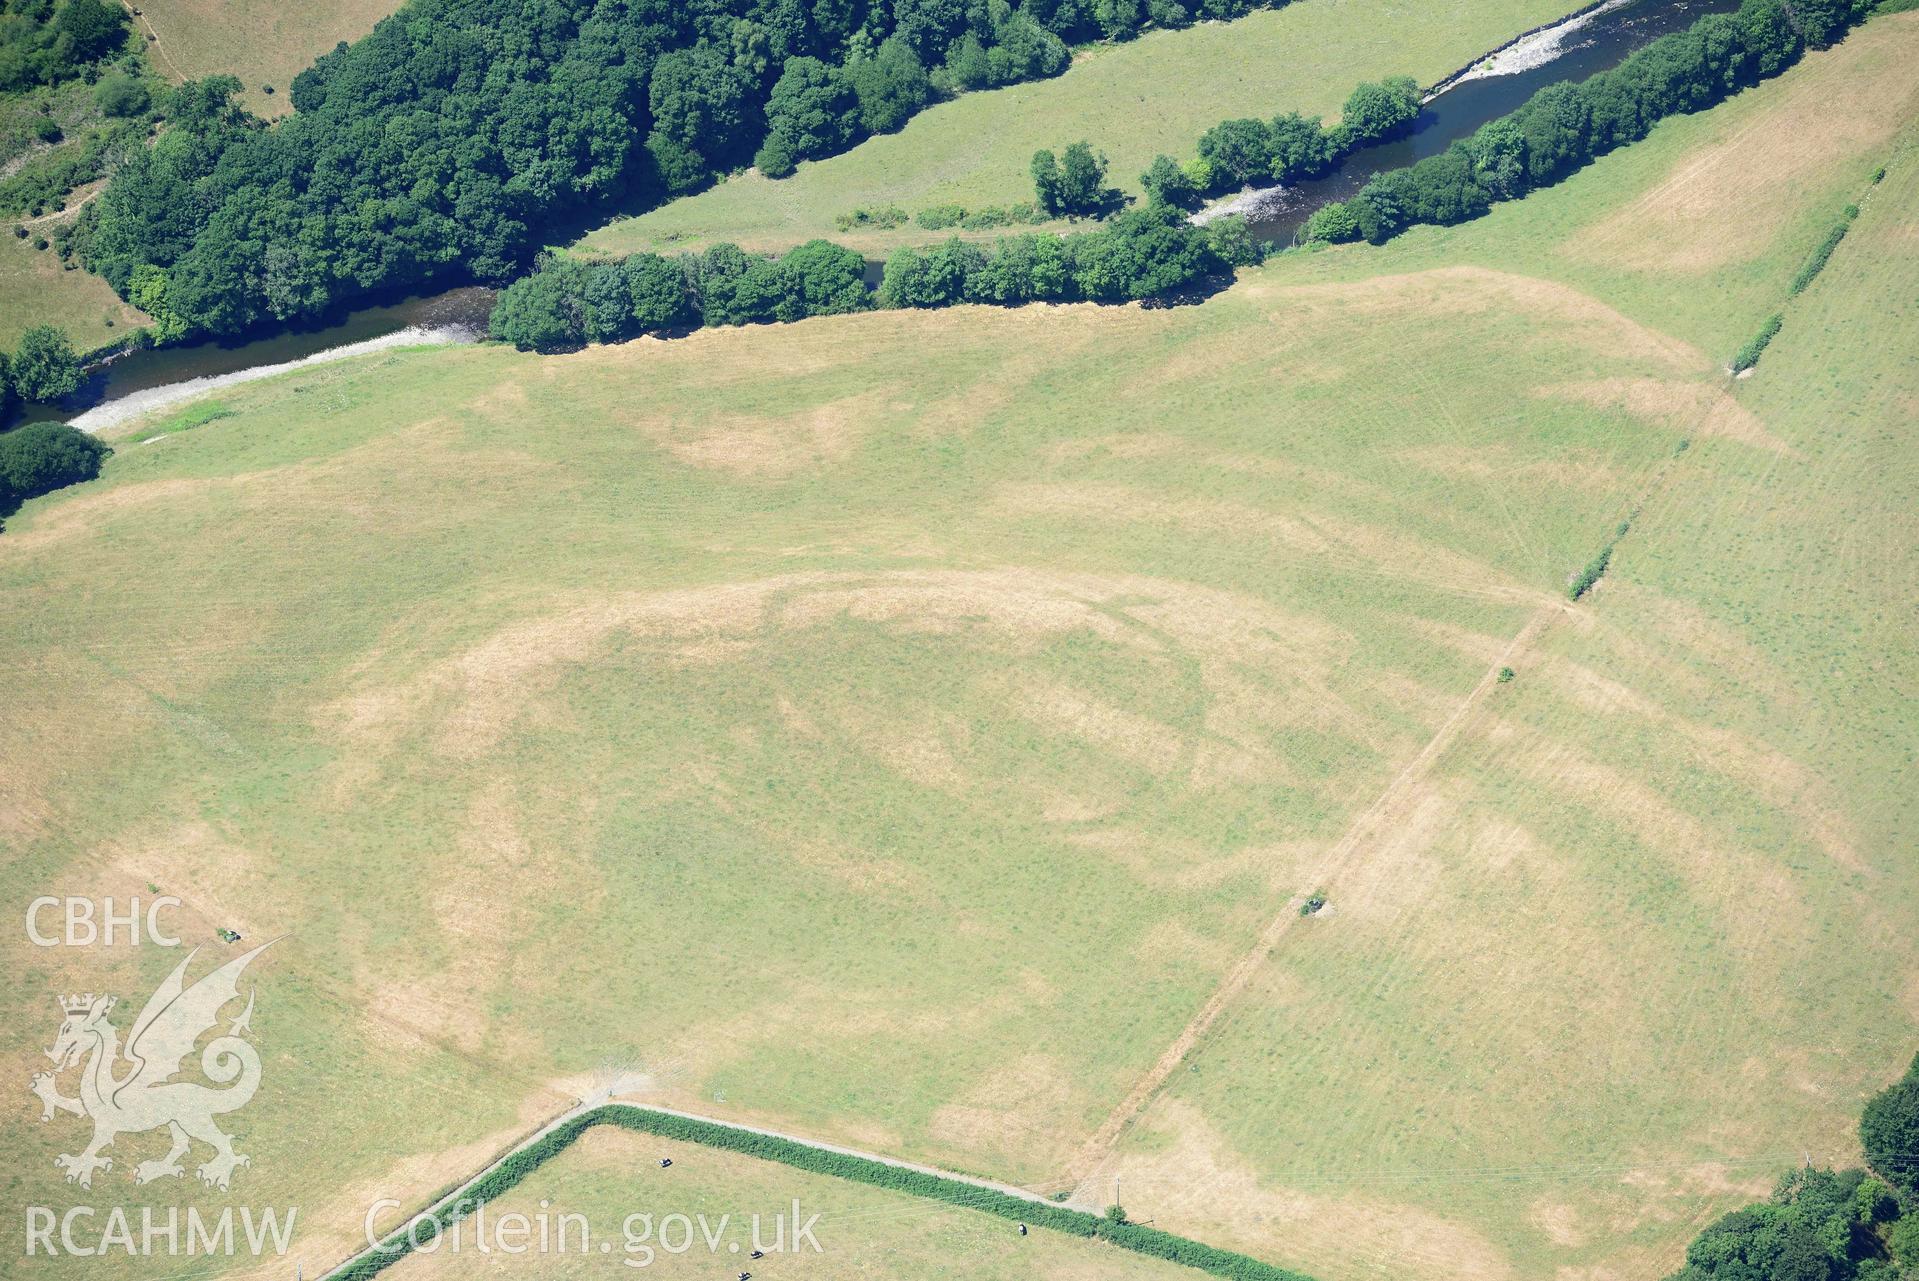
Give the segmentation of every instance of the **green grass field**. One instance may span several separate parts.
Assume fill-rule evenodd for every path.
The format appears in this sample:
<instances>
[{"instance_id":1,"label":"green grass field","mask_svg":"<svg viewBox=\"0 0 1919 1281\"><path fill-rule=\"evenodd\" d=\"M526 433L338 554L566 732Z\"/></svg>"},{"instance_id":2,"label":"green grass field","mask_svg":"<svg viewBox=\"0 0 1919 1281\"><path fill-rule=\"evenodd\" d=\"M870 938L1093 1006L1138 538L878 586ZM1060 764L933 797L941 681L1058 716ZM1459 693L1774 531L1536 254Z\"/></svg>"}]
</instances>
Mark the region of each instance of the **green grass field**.
<instances>
[{"instance_id":1,"label":"green grass field","mask_svg":"<svg viewBox=\"0 0 1919 1281\"><path fill-rule=\"evenodd\" d=\"M221 392L228 415L162 435L129 428L101 480L30 504L0 535L1 626L0 895L177 893L183 934L272 938L254 1021L269 1075L239 1130L250 1204L299 1204L307 1272L347 1254L374 1197L421 1199L483 1163L610 1070L643 1075L647 1098L1081 1196L1097 1208L1117 1171L1133 1216L1324 1277L1658 1276L1697 1226L1798 1157L1846 1158L1860 1097L1910 1057L1919 1008L1909 848L1912 650L1898 609L1917 534L1906 511L1915 330L1912 117L1848 142L1791 101L1836 66L1898 86L1919 28L1913 15L1878 20L1829 55L1472 226L1273 262L1200 307L882 313L539 357L491 348L394 352ZM1718 259L1714 218L1658 233L1698 301L1664 307L1675 265L1602 253L1677 175L1705 172L1695 202L1741 180L1743 147L1804 156L1796 181L1817 209L1746 210L1741 251ZM62 954L13 936L0 1069L22 1083L45 1062L62 990L143 995L178 958L157 949ZM996 1223L931 1211L920 1233L883 1192L819 1189L865 1230L830 1274L1014 1276ZM1875 162L1895 167L1750 380L1724 379L1724 350L1779 304L1801 254ZM0 1117L8 1205L69 1204L51 1157L79 1146L77 1120L39 1127L25 1101ZM655 1186L647 1152L575 1152L520 1190L616 1209ZM1087 1142L1247 957L1249 978L1109 1155ZM696 1208L784 1198L801 1176L686 1154ZM1610 575L1576 608L1564 584L1631 514ZM122 1202L153 1138L126 1140L92 1196ZM1088 1245L1046 1242L1045 1275L1116 1274ZM21 1276L78 1276L70 1262L29 1260ZM1302 920L1290 904L1317 890L1332 910ZM167 1199L226 1204L189 1184Z\"/></svg>"},{"instance_id":2,"label":"green grass field","mask_svg":"<svg viewBox=\"0 0 1919 1281\"><path fill-rule=\"evenodd\" d=\"M1053 80L965 95L921 113L897 134L872 138L845 154L801 165L794 176L774 183L752 172L640 216L615 222L584 237L579 248L592 254L687 248L727 239L755 251L781 249L822 235L871 253L939 237L911 226L893 231L840 232L834 219L859 207L898 205L908 213L949 202L975 209L1033 199L1028 163L1034 151L1086 139L1111 158L1110 181L1137 194L1139 175L1159 152L1189 159L1201 132L1223 119L1296 110L1333 118L1356 82L1400 73L1433 82L1519 32L1552 20L1579 6L1570 0L1297 0L1281 9L1082 51L1066 74Z\"/></svg>"},{"instance_id":3,"label":"green grass field","mask_svg":"<svg viewBox=\"0 0 1919 1281\"><path fill-rule=\"evenodd\" d=\"M0 223L0 350L10 349L25 330L37 324L54 324L68 333L76 348L83 351L104 345L144 321L146 317L120 300L103 280L78 268L67 272L54 249L35 250L33 238L19 239L12 234L12 222ZM51 224L29 224L29 232L47 231Z\"/></svg>"}]
</instances>

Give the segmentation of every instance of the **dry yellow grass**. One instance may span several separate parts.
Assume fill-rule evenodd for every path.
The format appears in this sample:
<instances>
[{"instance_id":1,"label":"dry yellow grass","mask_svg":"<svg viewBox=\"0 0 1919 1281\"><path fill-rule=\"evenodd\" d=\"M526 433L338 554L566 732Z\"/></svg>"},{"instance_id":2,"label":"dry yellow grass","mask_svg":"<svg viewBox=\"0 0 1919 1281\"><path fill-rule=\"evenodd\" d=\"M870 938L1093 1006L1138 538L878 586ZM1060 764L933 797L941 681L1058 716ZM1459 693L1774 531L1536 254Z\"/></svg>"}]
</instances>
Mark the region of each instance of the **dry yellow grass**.
<instances>
[{"instance_id":1,"label":"dry yellow grass","mask_svg":"<svg viewBox=\"0 0 1919 1281\"><path fill-rule=\"evenodd\" d=\"M399 8L400 0L327 0L323 3L277 3L272 0L142 0L136 22L142 33L158 37L147 45L156 70L176 81L220 74L235 74L244 84L243 102L250 111L271 118L292 110L287 95L292 78L341 41L352 41L366 34L379 20ZM263 91L265 85L274 86L271 95Z\"/></svg>"},{"instance_id":2,"label":"dry yellow grass","mask_svg":"<svg viewBox=\"0 0 1919 1281\"><path fill-rule=\"evenodd\" d=\"M190 930L296 931L260 977L271 1085L248 1111L248 1198L308 1201L303 1239L337 1246L375 1190L416 1200L607 1068L644 1074L647 1097L1050 1187L1118 1111L1117 1143L1081 1192L1101 1199L1117 1171L1133 1214L1326 1277L1658 1276L1695 1226L1808 1149L1843 1160L1861 1094L1911 1054L1919 906L1900 861L1914 801L1884 781L1914 751L1902 599L1919 535L1905 506L1913 375L1914 171L1897 167L1753 378L1728 387L1705 338L1634 288L1592 288L1563 247L1581 186L1615 204L1672 158L1662 131L1651 163L1623 155L1474 226L1275 262L1202 307L881 313L542 358L488 348L388 354L233 390L233 416L148 443L131 427L101 481L30 504L0 537L0 666L18 691L0 725L1 899L158 885L187 899ZM141 990L169 957L25 957L0 1045L0 1073L27 1074L47 1039L43 988ZM22 1199L63 1197L49 1158L69 1137L0 1114ZM1566 580L1639 507L1606 581L1578 608L1560 606ZM1730 267L1688 286L1738 309L1743 277ZM920 1268L893 1236L845 1267ZM633 1182L616 1159L587 1196L617 1206ZM1300 919L1290 903L1318 889L1331 910Z\"/></svg>"},{"instance_id":3,"label":"dry yellow grass","mask_svg":"<svg viewBox=\"0 0 1919 1281\"><path fill-rule=\"evenodd\" d=\"M1889 143L1919 112L1919 12L1879 17L1830 50L1811 53L1756 109L1706 124L1703 143L1692 145L1663 178L1586 230L1574 241L1573 250L1585 259L1644 272L1694 274L1758 258L1786 227L1806 214L1807 198L1838 168L1881 160Z\"/></svg>"}]
</instances>

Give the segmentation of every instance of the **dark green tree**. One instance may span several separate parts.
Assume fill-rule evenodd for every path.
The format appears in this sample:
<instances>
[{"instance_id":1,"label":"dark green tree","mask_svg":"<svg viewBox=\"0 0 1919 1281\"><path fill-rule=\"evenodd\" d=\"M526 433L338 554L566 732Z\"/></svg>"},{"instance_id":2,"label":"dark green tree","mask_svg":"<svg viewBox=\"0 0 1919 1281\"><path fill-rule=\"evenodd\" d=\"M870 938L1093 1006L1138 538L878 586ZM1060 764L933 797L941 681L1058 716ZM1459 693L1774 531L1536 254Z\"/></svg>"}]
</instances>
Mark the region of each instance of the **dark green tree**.
<instances>
[{"instance_id":1,"label":"dark green tree","mask_svg":"<svg viewBox=\"0 0 1919 1281\"><path fill-rule=\"evenodd\" d=\"M1215 219L1206 225L1206 242L1209 252L1224 265L1233 268L1256 265L1265 259L1265 247L1254 238L1244 217L1232 215Z\"/></svg>"},{"instance_id":2,"label":"dark green tree","mask_svg":"<svg viewBox=\"0 0 1919 1281\"><path fill-rule=\"evenodd\" d=\"M1061 156L1059 168L1058 204L1060 211L1072 215L1088 215L1096 213L1111 200L1113 195L1106 186L1107 158L1103 153L1095 153L1087 142L1081 141L1069 145Z\"/></svg>"},{"instance_id":3,"label":"dark green tree","mask_svg":"<svg viewBox=\"0 0 1919 1281\"><path fill-rule=\"evenodd\" d=\"M1034 153L1029 166L1033 181L1036 201L1042 210L1056 216L1064 212L1062 193L1063 180L1058 160L1054 152L1048 149L1040 149Z\"/></svg>"},{"instance_id":4,"label":"dark green tree","mask_svg":"<svg viewBox=\"0 0 1919 1281\"><path fill-rule=\"evenodd\" d=\"M994 44L987 50L991 83L1001 85L1054 76L1064 70L1070 60L1070 53L1060 38L1040 25L1025 8L1012 10L994 29Z\"/></svg>"},{"instance_id":5,"label":"dark green tree","mask_svg":"<svg viewBox=\"0 0 1919 1281\"><path fill-rule=\"evenodd\" d=\"M1861 1118L1860 1137L1867 1161L1886 1180L1909 1195L1919 1195L1919 1059L1917 1057L1905 1077L1877 1095L1867 1103Z\"/></svg>"},{"instance_id":6,"label":"dark green tree","mask_svg":"<svg viewBox=\"0 0 1919 1281\"><path fill-rule=\"evenodd\" d=\"M1141 175L1141 183L1151 203L1169 205L1176 208L1191 210L1197 208L1201 202L1201 194L1196 183L1178 163L1170 157L1162 154L1156 157L1145 173Z\"/></svg>"},{"instance_id":7,"label":"dark green tree","mask_svg":"<svg viewBox=\"0 0 1919 1281\"><path fill-rule=\"evenodd\" d=\"M1221 190L1267 179L1272 173L1273 137L1265 121L1248 118L1223 121L1209 129L1198 139L1198 154L1211 168L1215 189Z\"/></svg>"},{"instance_id":8,"label":"dark green tree","mask_svg":"<svg viewBox=\"0 0 1919 1281\"><path fill-rule=\"evenodd\" d=\"M11 361L10 379L14 392L23 400L40 403L52 403L77 390L80 377L79 361L65 332L48 324L29 328L22 336Z\"/></svg>"},{"instance_id":9,"label":"dark green tree","mask_svg":"<svg viewBox=\"0 0 1919 1281\"><path fill-rule=\"evenodd\" d=\"M69 425L57 423L34 423L0 435L0 508L11 510L22 502L63 487L97 477L102 461L113 452L94 437Z\"/></svg>"},{"instance_id":10,"label":"dark green tree","mask_svg":"<svg viewBox=\"0 0 1919 1281\"><path fill-rule=\"evenodd\" d=\"M1136 35L1145 22L1146 6L1144 0L1090 0L1093 16L1105 38L1112 40L1126 40Z\"/></svg>"},{"instance_id":11,"label":"dark green tree","mask_svg":"<svg viewBox=\"0 0 1919 1281\"><path fill-rule=\"evenodd\" d=\"M686 273L704 324L717 326L749 323L753 318L750 309L735 304L740 283L759 260L748 255L736 245L721 241L688 260Z\"/></svg>"},{"instance_id":12,"label":"dark green tree","mask_svg":"<svg viewBox=\"0 0 1919 1281\"><path fill-rule=\"evenodd\" d=\"M1274 117L1268 130L1269 173L1279 183L1290 183L1319 176L1335 158L1335 145L1316 117L1307 117L1294 112Z\"/></svg>"},{"instance_id":13,"label":"dark green tree","mask_svg":"<svg viewBox=\"0 0 1919 1281\"><path fill-rule=\"evenodd\" d=\"M1344 134L1346 147L1357 146L1389 139L1409 130L1420 110L1420 90L1412 77L1388 77L1381 82L1364 82L1355 88L1343 107L1339 130Z\"/></svg>"},{"instance_id":14,"label":"dark green tree","mask_svg":"<svg viewBox=\"0 0 1919 1281\"><path fill-rule=\"evenodd\" d=\"M699 320L684 272L679 264L650 253L638 253L627 258L621 265L635 333L667 333L696 326Z\"/></svg>"},{"instance_id":15,"label":"dark green tree","mask_svg":"<svg viewBox=\"0 0 1919 1281\"><path fill-rule=\"evenodd\" d=\"M701 157L710 169L721 170L744 158L760 128L758 88L750 72L728 61L721 52L708 44L664 53L655 65L649 84L649 103L655 135Z\"/></svg>"},{"instance_id":16,"label":"dark green tree","mask_svg":"<svg viewBox=\"0 0 1919 1281\"><path fill-rule=\"evenodd\" d=\"M783 177L792 172L796 161L829 154L843 148L859 131L859 102L843 73L813 57L789 58L767 102L767 138L754 158L758 168L769 177Z\"/></svg>"},{"instance_id":17,"label":"dark green tree","mask_svg":"<svg viewBox=\"0 0 1919 1281\"><path fill-rule=\"evenodd\" d=\"M975 33L968 31L951 46L944 64L934 78L934 84L944 92L951 93L984 88L993 84L992 66L985 47Z\"/></svg>"},{"instance_id":18,"label":"dark green tree","mask_svg":"<svg viewBox=\"0 0 1919 1281\"><path fill-rule=\"evenodd\" d=\"M867 132L875 134L893 132L930 100L931 84L920 59L906 41L894 38L883 42L873 56L853 63L848 72L859 106L860 121Z\"/></svg>"},{"instance_id":19,"label":"dark green tree","mask_svg":"<svg viewBox=\"0 0 1919 1281\"><path fill-rule=\"evenodd\" d=\"M519 349L550 353L574 349L584 344L588 335L588 309L585 293L592 267L575 260L561 259L513 283L499 297L490 316L489 331L494 338L511 343Z\"/></svg>"},{"instance_id":20,"label":"dark green tree","mask_svg":"<svg viewBox=\"0 0 1919 1281\"><path fill-rule=\"evenodd\" d=\"M147 83L138 77L122 72L111 72L100 79L95 86L94 97L96 104L107 117L126 118L140 115L148 109L151 99Z\"/></svg>"}]
</instances>

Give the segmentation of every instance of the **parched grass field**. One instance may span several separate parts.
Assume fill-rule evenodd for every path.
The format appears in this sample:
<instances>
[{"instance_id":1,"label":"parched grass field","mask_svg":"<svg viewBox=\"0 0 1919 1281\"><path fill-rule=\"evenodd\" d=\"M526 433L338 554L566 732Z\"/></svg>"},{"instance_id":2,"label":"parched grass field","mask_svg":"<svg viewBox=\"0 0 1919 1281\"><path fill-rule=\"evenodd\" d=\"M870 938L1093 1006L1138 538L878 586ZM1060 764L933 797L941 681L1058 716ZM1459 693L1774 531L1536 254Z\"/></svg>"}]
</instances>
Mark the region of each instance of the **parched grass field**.
<instances>
[{"instance_id":1,"label":"parched grass field","mask_svg":"<svg viewBox=\"0 0 1919 1281\"><path fill-rule=\"evenodd\" d=\"M224 925L254 939L290 931L260 1035L288 1056L248 1116L259 1195L308 1198L315 1231L357 1223L351 1203L394 1183L428 1191L563 1102L577 1077L612 1061L652 1075L662 1098L1024 1181L1048 1181L1296 883L1296 868L1439 724L1484 666L1444 638L1512 627L1553 595L1677 441L1674 429L1572 396L1530 397L1572 369L1701 386L1711 371L1567 292L1489 273L1459 283L1481 309L1422 345L1434 367L1358 339L1403 305L1401 290L1240 293L1178 312L1073 308L864 317L541 358L490 349L413 352L229 391L235 416L139 445L137 427L98 484L27 509L0 538L0 582L36 605L9 617L0 658L23 692L6 734L7 894L162 887L191 903L199 938ZM15 1175L19 1189L52 1196L51 1137L13 1118L5 1141L44 1156ZM108 982L16 942L31 988ZM23 1011L5 1055L22 1072L50 1031Z\"/></svg>"},{"instance_id":2,"label":"parched grass field","mask_svg":"<svg viewBox=\"0 0 1919 1281\"><path fill-rule=\"evenodd\" d=\"M135 24L142 37L157 36L147 47L156 71L176 81L221 74L235 74L243 83L242 101L249 111L270 118L291 112L287 94L292 78L343 39L350 42L368 33L379 20L400 8L400 0L311 0L305 3L283 3L278 0L141 0ZM263 92L264 85L273 85L273 94Z\"/></svg>"},{"instance_id":3,"label":"parched grass field","mask_svg":"<svg viewBox=\"0 0 1919 1281\"><path fill-rule=\"evenodd\" d=\"M1824 275L1788 309L1784 332L1736 395L1737 413L1779 443L1771 452L1700 438L1641 510L1590 610L1547 631L1505 686L1366 824L1355 856L1323 878L1333 915L1298 922L1091 1181L1123 1175L1131 1206L1225 1245L1289 1240L1323 1277L1661 1276L1691 1233L1801 1159L1856 1162L1856 1112L1905 1055L1919 1011L1909 856L1913 811L1888 785L1914 759L1913 648L1900 616L1919 526L1897 495L1916 475L1910 429L1919 373L1904 355L1919 346L1919 131L1911 88L1919 20L1884 18L1720 118L1677 122L1578 182L1666 192L1705 171L1746 180L1776 155L1799 155L1804 192L1826 211L1862 194L1876 160L1897 159ZM1666 263L1614 265L1609 293L1652 315L1664 308L1661 270L1709 287L1731 315L1702 321L1706 306L1672 307L1676 327L1740 334L1777 301L1820 219L1695 188L1695 199L1741 215L1690 223L1647 196L1589 204L1583 225L1567 225L1577 183L1440 239L1470 259L1500 238L1570 280L1592 280L1591 245L1637 218L1663 224L1635 240ZM1902 135L1847 120L1828 131L1795 109L1810 85L1905 103ZM1376 271L1443 252L1412 237L1370 258ZM1618 385L1599 395L1651 405L1644 389ZM1490 655L1503 632L1459 639Z\"/></svg>"},{"instance_id":4,"label":"parched grass field","mask_svg":"<svg viewBox=\"0 0 1919 1281\"><path fill-rule=\"evenodd\" d=\"M1919 18L1909 12L1877 16L1830 50L1810 53L1790 73L1703 113L1668 118L1647 139L1598 161L1593 174L1536 192L1475 222L1452 228L1422 228L1394 243L1392 253L1408 267L1469 262L1545 276L1606 299L1624 312L1728 360L1761 318L1779 306L1792 275L1850 204L1870 191L1870 174L1910 140L1909 124L1919 116ZM1347 269L1339 254L1312 264L1335 279Z\"/></svg>"},{"instance_id":5,"label":"parched grass field","mask_svg":"<svg viewBox=\"0 0 1919 1281\"><path fill-rule=\"evenodd\" d=\"M897 205L910 214L933 205L1004 206L1034 198L1028 164L1034 151L1086 139L1111 158L1109 180L1131 194L1156 153L1190 159L1201 132L1223 119L1296 110L1333 119L1356 82L1402 74L1433 82L1517 33L1551 21L1579 6L1571 0L1296 0L1283 8L1081 51L1068 71L1056 79L960 96L921 113L896 134L871 138L842 155L805 163L790 178L771 182L753 171L637 217L616 221L586 236L578 247L593 254L689 248L729 240L755 251L783 249L815 237L829 237L871 254L939 237L918 228L840 232L834 219L859 207Z\"/></svg>"},{"instance_id":6,"label":"parched grass field","mask_svg":"<svg viewBox=\"0 0 1919 1281\"><path fill-rule=\"evenodd\" d=\"M1663 267L1590 264L1605 223L1716 144L1705 117L1671 124L1572 181L1466 228L1274 262L1202 306L870 314L538 358L486 347L389 353L222 392L234 415L172 433L130 428L101 480L30 504L0 536L0 668L0 899L178 893L185 936L270 938L254 1020L268 1081L238 1125L247 1202L298 1206L308 1273L350 1251L373 1198L425 1199L613 1073L637 1074L642 1097L1077 1195L1097 1209L1118 1172L1133 1216L1324 1277L1636 1278L1666 1271L1695 1226L1799 1158L1846 1159L1860 1099L1909 1059L1919 1016L1911 849L1914 655L1900 609L1919 536L1910 513L1917 165L1888 131L1893 170L1751 379L1727 381L1720 344L1778 306L1811 222L1788 209L1750 223L1751 256L1695 265L1689 288L1727 299L1723 322L1657 305ZM0 1076L27 1081L57 1024L50 991L114 991L134 1004L178 958L158 948L63 953L9 935ZM74 1201L51 1162L83 1139L72 1117L41 1128L24 1103L0 1115L7 1211ZM520 1189L617 1207L657 1171L588 1145ZM884 1193L835 1194L882 1225L835 1270L937 1271ZM1740 146L1799 130L1819 200L1853 189L1872 145L1806 140L1832 123L1799 111ZM1092 1142L1212 997L1232 997L1113 1145ZM803 1176L687 1155L713 1205L741 1205ZM962 1275L997 1276L1001 1224L953 1216ZM1565 582L1631 516L1610 574L1587 602L1564 604ZM125 1139L90 1198L120 1204L153 1138ZM1819 58L1722 109L1757 119L1822 71ZM1910 17L1877 20L1826 58L1863 57ZM1067 1241L1042 1273L1109 1270ZM74 1262L29 1260L21 1275L76 1276ZM168 1203L230 1198L168 1185Z\"/></svg>"}]
</instances>

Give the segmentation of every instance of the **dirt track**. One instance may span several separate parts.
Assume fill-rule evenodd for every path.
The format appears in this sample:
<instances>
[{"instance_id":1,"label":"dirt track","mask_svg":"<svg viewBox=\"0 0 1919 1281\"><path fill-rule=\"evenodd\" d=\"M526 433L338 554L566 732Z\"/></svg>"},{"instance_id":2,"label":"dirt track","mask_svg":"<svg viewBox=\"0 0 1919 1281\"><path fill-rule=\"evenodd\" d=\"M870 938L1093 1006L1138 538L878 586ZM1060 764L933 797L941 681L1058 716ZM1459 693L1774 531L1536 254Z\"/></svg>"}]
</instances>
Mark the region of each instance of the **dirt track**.
<instances>
[{"instance_id":1,"label":"dirt track","mask_svg":"<svg viewBox=\"0 0 1919 1281\"><path fill-rule=\"evenodd\" d=\"M1228 1006L1240 995L1272 950L1301 920L1298 897L1288 901L1263 930L1254 946L1235 963L1206 1002L1077 1153L1068 1171L1077 1183L1074 1202L1085 1200L1089 1187L1121 1138L1183 1060L1196 1048ZM1379 834L1405 819L1418 786L1439 756L1454 742L1472 714L1498 682L1499 671L1528 650L1555 620L1565 615L1572 606L1557 602L1540 607L1526 622L1430 740L1393 779L1375 801L1354 820L1311 872L1312 884L1325 885Z\"/></svg>"}]
</instances>

